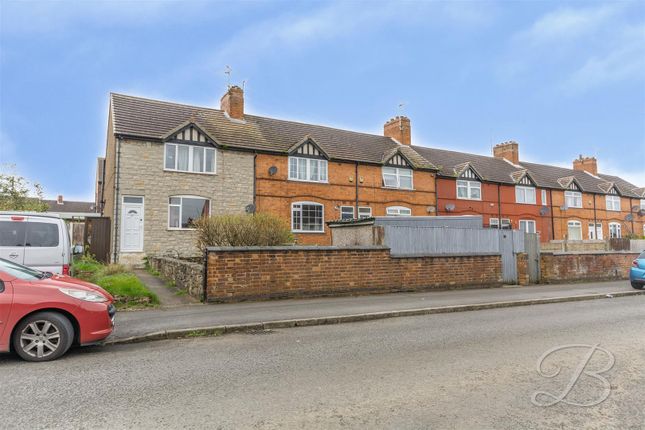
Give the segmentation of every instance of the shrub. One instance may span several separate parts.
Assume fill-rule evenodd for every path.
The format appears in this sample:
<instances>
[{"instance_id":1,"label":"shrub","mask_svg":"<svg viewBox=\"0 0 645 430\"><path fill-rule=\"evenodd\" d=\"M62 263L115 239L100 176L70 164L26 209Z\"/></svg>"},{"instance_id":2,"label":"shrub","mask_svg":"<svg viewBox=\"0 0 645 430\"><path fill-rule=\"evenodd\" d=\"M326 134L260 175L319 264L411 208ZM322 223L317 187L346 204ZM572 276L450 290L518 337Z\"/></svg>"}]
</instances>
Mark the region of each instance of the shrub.
<instances>
[{"instance_id":1,"label":"shrub","mask_svg":"<svg viewBox=\"0 0 645 430\"><path fill-rule=\"evenodd\" d=\"M268 214L257 214L253 215L224 215L207 218L202 218L193 223L197 231L197 244L200 250L204 251L207 246L273 246L291 244L294 240L288 224L279 218Z\"/></svg>"}]
</instances>

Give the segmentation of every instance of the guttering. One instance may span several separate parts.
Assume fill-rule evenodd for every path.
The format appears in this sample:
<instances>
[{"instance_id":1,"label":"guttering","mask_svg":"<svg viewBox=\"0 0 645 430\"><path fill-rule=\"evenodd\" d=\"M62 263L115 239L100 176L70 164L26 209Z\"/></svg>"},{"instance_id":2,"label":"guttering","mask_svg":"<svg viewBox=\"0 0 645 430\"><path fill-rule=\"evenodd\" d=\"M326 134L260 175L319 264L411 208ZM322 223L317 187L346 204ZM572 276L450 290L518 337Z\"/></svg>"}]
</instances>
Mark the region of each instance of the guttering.
<instances>
[{"instance_id":1,"label":"guttering","mask_svg":"<svg viewBox=\"0 0 645 430\"><path fill-rule=\"evenodd\" d=\"M596 194L593 194L593 210L594 222L593 231L595 239L596 240L598 240L597 229L597 220L596 201Z\"/></svg>"},{"instance_id":2,"label":"guttering","mask_svg":"<svg viewBox=\"0 0 645 430\"><path fill-rule=\"evenodd\" d=\"M355 161L355 179L354 177L355 185L355 203L356 219L360 218L359 217L359 191L358 180L359 182L358 175L358 171L359 163Z\"/></svg>"},{"instance_id":3,"label":"guttering","mask_svg":"<svg viewBox=\"0 0 645 430\"><path fill-rule=\"evenodd\" d=\"M119 185L120 163L121 141L121 137L116 137L116 145L115 180L115 192L114 215L114 242L112 259L115 264L117 261L117 250L119 238L119 221Z\"/></svg>"},{"instance_id":4,"label":"guttering","mask_svg":"<svg viewBox=\"0 0 645 430\"><path fill-rule=\"evenodd\" d=\"M555 227L554 214L553 207L554 209L553 202L553 198L552 189L549 189L550 210L551 224L551 240L555 240Z\"/></svg>"},{"instance_id":5,"label":"guttering","mask_svg":"<svg viewBox=\"0 0 645 430\"><path fill-rule=\"evenodd\" d=\"M253 180L252 199L254 211L252 212L256 213L257 211L256 201L257 183L256 166L257 156L257 152L254 152L253 163Z\"/></svg>"}]
</instances>

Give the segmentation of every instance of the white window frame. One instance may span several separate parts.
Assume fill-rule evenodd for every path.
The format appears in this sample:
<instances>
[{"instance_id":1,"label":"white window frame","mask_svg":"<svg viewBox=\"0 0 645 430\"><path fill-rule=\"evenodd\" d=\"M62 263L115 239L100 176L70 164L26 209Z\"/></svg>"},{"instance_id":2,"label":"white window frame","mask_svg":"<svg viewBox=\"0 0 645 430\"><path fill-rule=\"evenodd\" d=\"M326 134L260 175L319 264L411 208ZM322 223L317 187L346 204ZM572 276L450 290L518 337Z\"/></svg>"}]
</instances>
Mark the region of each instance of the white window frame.
<instances>
[{"instance_id":1,"label":"white window frame","mask_svg":"<svg viewBox=\"0 0 645 430\"><path fill-rule=\"evenodd\" d=\"M386 216L412 216L411 209L407 207L401 206L391 206L386 208ZM406 214L402 214L401 211L405 211L410 212Z\"/></svg>"},{"instance_id":2,"label":"white window frame","mask_svg":"<svg viewBox=\"0 0 645 430\"><path fill-rule=\"evenodd\" d=\"M306 233L319 234L325 232L325 218L324 214L325 208L323 204L317 202L305 201L299 201L291 203L291 226L292 232L297 233L301 233L308 234ZM303 222L302 217L302 205L313 205L322 207L321 222L321 230L303 230L302 227ZM294 210L297 205L301 206L299 210L300 212L300 229L295 228L294 223Z\"/></svg>"},{"instance_id":3,"label":"white window frame","mask_svg":"<svg viewBox=\"0 0 645 430\"><path fill-rule=\"evenodd\" d=\"M174 195L168 196L167 225L167 230L177 230L186 231L195 230L195 228L185 228L181 227L183 198L201 199L208 201L209 209L208 213L208 217L210 217L212 213L212 203L211 199L200 196L190 195ZM170 227L170 213L171 207L179 207L179 227ZM178 198L182 199L179 205L170 203L170 198Z\"/></svg>"},{"instance_id":4,"label":"white window frame","mask_svg":"<svg viewBox=\"0 0 645 430\"><path fill-rule=\"evenodd\" d=\"M582 235L582 224L580 221L576 220L569 220L567 223L567 239L570 240L582 240L583 236ZM578 229L580 234L579 238L572 239L571 236L571 228L573 227Z\"/></svg>"},{"instance_id":5,"label":"white window frame","mask_svg":"<svg viewBox=\"0 0 645 430\"><path fill-rule=\"evenodd\" d=\"M341 220L346 219L355 219L354 212L354 206L340 206L340 218ZM346 212L351 212L351 218L345 218L344 219L343 214L344 210Z\"/></svg>"},{"instance_id":6,"label":"white window frame","mask_svg":"<svg viewBox=\"0 0 645 430\"><path fill-rule=\"evenodd\" d=\"M515 187L516 203L521 204L533 204L533 205L537 203L537 191L535 187L518 185ZM532 199L529 200L529 194L532 193Z\"/></svg>"},{"instance_id":7,"label":"white window frame","mask_svg":"<svg viewBox=\"0 0 645 430\"><path fill-rule=\"evenodd\" d=\"M358 211L358 219L372 218L372 208L368 206L359 206ZM367 214L363 213L363 214L360 212L367 212Z\"/></svg>"},{"instance_id":8,"label":"white window frame","mask_svg":"<svg viewBox=\"0 0 645 430\"><path fill-rule=\"evenodd\" d=\"M292 181L310 182L319 183L328 183L328 163L326 159L290 156L288 158L288 179ZM312 165L314 163L318 164L318 179L311 179ZM305 164L305 179L298 178L299 166L300 162ZM292 170L292 161L295 161L296 165L295 173Z\"/></svg>"},{"instance_id":9,"label":"white window frame","mask_svg":"<svg viewBox=\"0 0 645 430\"><path fill-rule=\"evenodd\" d=\"M546 190L541 190L541 202L543 206L547 206L548 205L547 192Z\"/></svg>"},{"instance_id":10,"label":"white window frame","mask_svg":"<svg viewBox=\"0 0 645 430\"><path fill-rule=\"evenodd\" d=\"M413 190L414 189L413 176L413 170L408 168L402 168L390 166L382 166L382 173L383 187L386 188ZM410 187L405 187L401 186L401 177L410 177ZM387 185L385 177L387 176L392 177L396 180L396 185Z\"/></svg>"},{"instance_id":11,"label":"white window frame","mask_svg":"<svg viewBox=\"0 0 645 430\"><path fill-rule=\"evenodd\" d=\"M641 210L645 210L645 199L641 199L640 202L640 208ZM644 227L645 229L645 226Z\"/></svg>"},{"instance_id":12,"label":"white window frame","mask_svg":"<svg viewBox=\"0 0 645 430\"><path fill-rule=\"evenodd\" d=\"M520 219L519 222L519 227L520 231L524 231L526 233L536 233L537 231L536 221L534 220ZM532 226L532 231L528 231L531 230L528 226Z\"/></svg>"},{"instance_id":13,"label":"white window frame","mask_svg":"<svg viewBox=\"0 0 645 430\"><path fill-rule=\"evenodd\" d=\"M468 180L458 179L456 182L456 195L457 199L468 200L473 200L482 201L482 191L481 182ZM459 194L459 188L466 189L466 197L461 197ZM473 190L475 189L479 190L479 197L473 197Z\"/></svg>"},{"instance_id":14,"label":"white window frame","mask_svg":"<svg viewBox=\"0 0 645 430\"><path fill-rule=\"evenodd\" d=\"M614 195L606 195L606 210L609 211L621 211L621 200L620 196Z\"/></svg>"},{"instance_id":15,"label":"white window frame","mask_svg":"<svg viewBox=\"0 0 645 430\"><path fill-rule=\"evenodd\" d=\"M609 225L609 238L622 238L622 224L618 222L611 222L607 225ZM611 231L613 227L614 231Z\"/></svg>"},{"instance_id":16,"label":"white window frame","mask_svg":"<svg viewBox=\"0 0 645 430\"><path fill-rule=\"evenodd\" d=\"M573 191L567 190L569 191L565 191L565 203L566 207L571 208L581 208L583 207L582 202L582 193L578 191ZM569 204L572 203L574 204Z\"/></svg>"},{"instance_id":17,"label":"white window frame","mask_svg":"<svg viewBox=\"0 0 645 430\"><path fill-rule=\"evenodd\" d=\"M596 223L590 222L588 225L588 236L589 240L603 240L603 238L602 223Z\"/></svg>"},{"instance_id":18,"label":"white window frame","mask_svg":"<svg viewBox=\"0 0 645 430\"><path fill-rule=\"evenodd\" d=\"M190 145L168 142L164 144L163 170L166 171L188 173L212 175L217 174L217 152L215 148L196 145ZM177 168L179 147L188 147L188 170L181 170ZM197 171L193 170L194 153L197 149L202 150L203 155L203 159L202 171ZM174 168L170 168L166 166L166 160L168 151L171 146L173 147L175 152L174 163ZM206 171L206 163L207 151L212 151L213 155L213 171Z\"/></svg>"},{"instance_id":19,"label":"white window frame","mask_svg":"<svg viewBox=\"0 0 645 430\"><path fill-rule=\"evenodd\" d=\"M512 228L512 221L508 218L502 218L500 222L500 229L506 229L511 230Z\"/></svg>"},{"instance_id":20,"label":"white window frame","mask_svg":"<svg viewBox=\"0 0 645 430\"><path fill-rule=\"evenodd\" d=\"M495 217L491 217L490 219L489 217L489 228L500 229L500 223L499 218Z\"/></svg>"}]
</instances>

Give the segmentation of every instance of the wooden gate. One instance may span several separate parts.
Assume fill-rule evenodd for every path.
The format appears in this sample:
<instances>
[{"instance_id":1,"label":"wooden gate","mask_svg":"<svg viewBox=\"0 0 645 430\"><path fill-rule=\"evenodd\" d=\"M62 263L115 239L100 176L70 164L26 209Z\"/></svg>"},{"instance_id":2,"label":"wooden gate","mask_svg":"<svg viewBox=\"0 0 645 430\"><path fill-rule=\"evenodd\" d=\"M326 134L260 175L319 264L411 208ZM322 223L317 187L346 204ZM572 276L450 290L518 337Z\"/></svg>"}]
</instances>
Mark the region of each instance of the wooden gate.
<instances>
[{"instance_id":1,"label":"wooden gate","mask_svg":"<svg viewBox=\"0 0 645 430\"><path fill-rule=\"evenodd\" d=\"M88 252L98 260L105 263L109 263L110 241L110 219L106 217L101 217L97 218L87 218L85 221L84 242L85 252Z\"/></svg>"},{"instance_id":2,"label":"wooden gate","mask_svg":"<svg viewBox=\"0 0 645 430\"><path fill-rule=\"evenodd\" d=\"M529 283L534 284L540 282L540 242L539 235L535 233L526 233L524 243L527 256Z\"/></svg>"}]
</instances>

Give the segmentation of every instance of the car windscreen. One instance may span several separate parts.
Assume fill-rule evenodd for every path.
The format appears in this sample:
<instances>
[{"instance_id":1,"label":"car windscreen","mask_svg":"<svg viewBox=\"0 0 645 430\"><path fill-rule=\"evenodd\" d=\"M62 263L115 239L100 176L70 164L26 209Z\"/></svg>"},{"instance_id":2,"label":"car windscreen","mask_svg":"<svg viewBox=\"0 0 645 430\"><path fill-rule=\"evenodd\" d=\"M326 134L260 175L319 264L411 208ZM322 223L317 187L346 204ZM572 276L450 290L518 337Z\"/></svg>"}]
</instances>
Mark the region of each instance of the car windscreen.
<instances>
[{"instance_id":1,"label":"car windscreen","mask_svg":"<svg viewBox=\"0 0 645 430\"><path fill-rule=\"evenodd\" d=\"M32 280L43 279L45 276L43 272L26 267L0 258L0 270L6 273L19 279L26 280Z\"/></svg>"},{"instance_id":2,"label":"car windscreen","mask_svg":"<svg viewBox=\"0 0 645 430\"><path fill-rule=\"evenodd\" d=\"M19 221L0 221L0 246L5 247L21 247L25 245L26 223Z\"/></svg>"}]
</instances>

